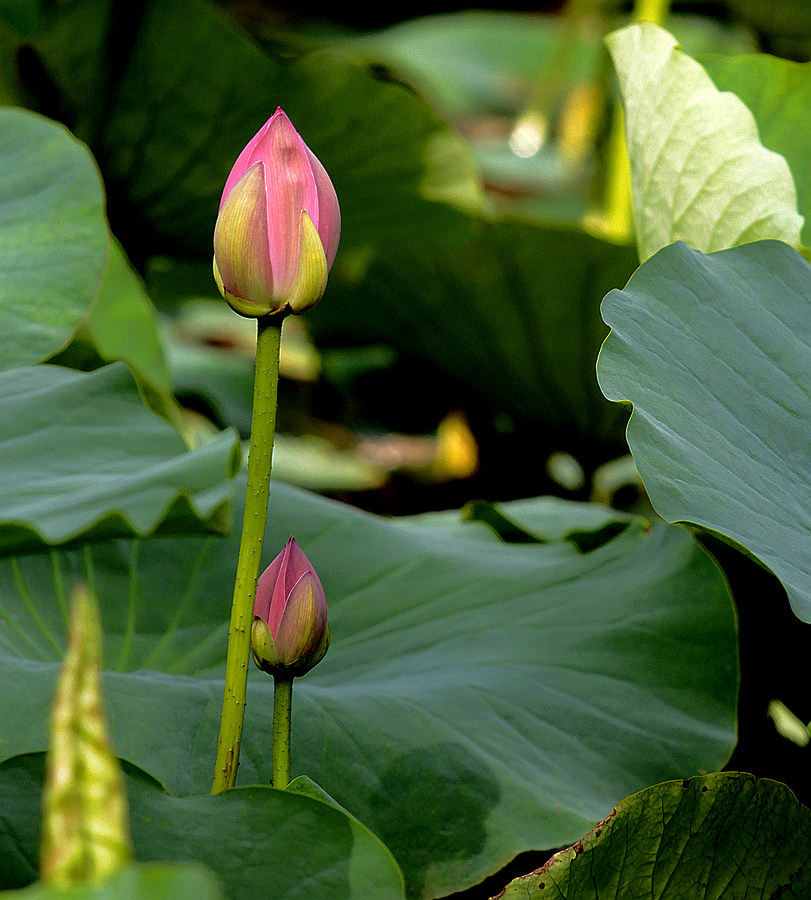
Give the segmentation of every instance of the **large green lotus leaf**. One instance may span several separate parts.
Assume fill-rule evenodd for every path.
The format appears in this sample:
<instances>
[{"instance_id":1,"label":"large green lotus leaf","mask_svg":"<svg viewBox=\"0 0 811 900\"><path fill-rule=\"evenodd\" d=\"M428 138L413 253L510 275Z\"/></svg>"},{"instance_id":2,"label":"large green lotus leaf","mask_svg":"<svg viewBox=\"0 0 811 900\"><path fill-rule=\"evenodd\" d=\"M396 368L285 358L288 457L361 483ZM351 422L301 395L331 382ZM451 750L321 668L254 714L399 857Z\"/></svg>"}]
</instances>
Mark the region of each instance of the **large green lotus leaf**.
<instances>
[{"instance_id":1,"label":"large green lotus leaf","mask_svg":"<svg viewBox=\"0 0 811 900\"><path fill-rule=\"evenodd\" d=\"M94 301L67 348L49 359L51 363L75 369L91 370L117 360L125 361L136 378L145 398L153 409L177 426L183 425L180 409L174 397L161 322L141 279L132 267L118 242L111 237L107 265L103 281Z\"/></svg>"},{"instance_id":2,"label":"large green lotus leaf","mask_svg":"<svg viewBox=\"0 0 811 900\"><path fill-rule=\"evenodd\" d=\"M90 309L84 327L102 359L109 362L123 360L147 388L165 397L170 396L172 388L161 327L155 310L139 276L133 269L117 241L111 240L109 261L100 292Z\"/></svg>"},{"instance_id":3,"label":"large green lotus leaf","mask_svg":"<svg viewBox=\"0 0 811 900\"><path fill-rule=\"evenodd\" d=\"M128 766L126 784L135 857L142 861L197 861L219 875L226 897L236 900L304 900L308 898L342 900L403 900L403 877L390 852L366 827L334 805L308 796L264 786L241 788L220 795L172 796L143 772ZM42 754L16 757L0 766L0 796L4 815L0 831L0 884L25 884L37 874L32 868L39 841L39 805L44 763ZM133 896L127 885L142 881L151 867L134 867L118 876L124 883L124 893L101 893L98 900L116 900ZM212 896L213 886L209 875L203 882L204 872L188 869L186 875L189 892L182 897L199 896L192 890L195 881ZM175 869L163 866L164 880ZM177 895L157 894L161 900ZM151 893L136 896L149 900Z\"/></svg>"},{"instance_id":4,"label":"large green lotus leaf","mask_svg":"<svg viewBox=\"0 0 811 900\"><path fill-rule=\"evenodd\" d=\"M188 863L149 863L145 864L130 864L102 884L83 884L70 887L52 887L40 882L23 889L3 892L3 900L188 900L191 896L198 900L221 900L224 896L215 877L201 866ZM13 857L5 856L4 863L0 863L0 887L2 884L2 868L9 870L14 863ZM25 861L30 869L30 859L35 858L36 844L28 849L29 857ZM35 821L37 813L34 808L28 811ZM19 855L19 846L13 849ZM4 840L0 834L0 844Z\"/></svg>"},{"instance_id":5,"label":"large green lotus leaf","mask_svg":"<svg viewBox=\"0 0 811 900\"><path fill-rule=\"evenodd\" d=\"M741 546L777 575L786 587L795 614L811 622L811 451L808 428L811 417L811 308L811 268L799 254L781 242L764 241L707 255L678 243L664 249L642 266L624 290L611 292L603 302L603 315L611 331L598 360L598 378L606 396L634 407L626 435L636 464L654 507L666 520L693 523Z\"/></svg>"},{"instance_id":6,"label":"large green lotus leaf","mask_svg":"<svg viewBox=\"0 0 811 900\"><path fill-rule=\"evenodd\" d=\"M775 238L799 247L803 218L798 211L795 183L785 158L761 144L755 119L741 99L730 92L720 92L702 66L678 48L675 37L651 23L640 23L613 33L606 39L617 72L624 105L628 152L630 157L637 241L642 261L666 245L679 239L702 251L715 251L758 239Z\"/></svg>"},{"instance_id":7,"label":"large green lotus leaf","mask_svg":"<svg viewBox=\"0 0 811 900\"><path fill-rule=\"evenodd\" d=\"M90 307L102 281L108 244L103 191L100 176L89 151L60 125L28 111L2 107L0 121L0 370L41 362L65 346Z\"/></svg>"},{"instance_id":8,"label":"large green lotus leaf","mask_svg":"<svg viewBox=\"0 0 811 900\"><path fill-rule=\"evenodd\" d=\"M764 54L734 57L710 55L701 57L701 62L719 90L733 92L744 102L756 120L761 141L764 146L784 156L788 163L796 186L799 210L804 216L803 243L807 246L811 245L811 106L811 63L799 63Z\"/></svg>"},{"instance_id":9,"label":"large green lotus leaf","mask_svg":"<svg viewBox=\"0 0 811 900\"><path fill-rule=\"evenodd\" d=\"M401 248L379 258L359 282L334 272L333 294L308 315L316 339L324 343L385 342L424 359L475 391L491 408L504 409L526 421L544 421L544 431L539 436L539 458L543 447L582 449L584 436L606 439L620 435L626 418L603 401L592 368L607 331L599 316L599 303L607 289L624 285L638 263L634 248L610 244L575 228L553 226L519 220L504 220L483 225L475 237L449 255L443 247L425 245L412 253Z\"/></svg>"},{"instance_id":10,"label":"large green lotus leaf","mask_svg":"<svg viewBox=\"0 0 811 900\"><path fill-rule=\"evenodd\" d=\"M33 41L44 65L72 107L79 134L85 135L99 161L109 189L112 226L128 250L207 256L212 252L212 231L224 182L241 149L280 104L333 179L342 207L342 248L375 246L383 233L405 240L430 227L451 237L463 219L452 207L480 210L483 197L473 161L462 139L413 93L392 82L379 80L364 63L337 55L320 55L284 65L260 48L220 10L206 0L150 1L128 17L126 31L118 15L109 11L109 0L83 0L54 10Z\"/></svg>"},{"instance_id":11,"label":"large green lotus leaf","mask_svg":"<svg viewBox=\"0 0 811 900\"><path fill-rule=\"evenodd\" d=\"M292 532L320 574L329 602L332 642L325 660L294 687L293 772L307 774L383 839L402 866L411 896L436 897L474 884L525 849L565 846L606 815L619 799L654 782L720 768L734 746L737 667L734 616L725 582L713 560L684 529L660 523L648 533L632 527L585 555L565 540L542 544L505 544L482 523L422 523L379 518L279 483L273 487L263 561L267 565ZM46 746L44 716L61 656L64 622L60 600L73 578L94 584L103 614L107 705L116 751L180 794L206 791L210 785L222 698L227 626L239 535L154 539L18 558L0 565L0 679L27 689L0 694L0 752L6 757ZM252 666L239 782L269 781L272 681Z\"/></svg>"},{"instance_id":12,"label":"large green lotus leaf","mask_svg":"<svg viewBox=\"0 0 811 900\"><path fill-rule=\"evenodd\" d=\"M623 800L605 821L570 848L557 854L538 871L510 883L499 900L657 900L771 900L776 897L799 900L811 896L811 873L807 864L811 833L811 810L799 804L793 793L782 783L732 771L659 784Z\"/></svg>"},{"instance_id":13,"label":"large green lotus leaf","mask_svg":"<svg viewBox=\"0 0 811 900\"><path fill-rule=\"evenodd\" d=\"M122 364L117 363L87 374L47 364L0 373L0 455L3 461L3 476L0 482L0 553L6 555L81 539L100 539L165 532L226 531L230 526L229 501L239 448L232 433L224 432L206 446L188 452L178 432L144 406L131 372Z\"/></svg>"}]
</instances>

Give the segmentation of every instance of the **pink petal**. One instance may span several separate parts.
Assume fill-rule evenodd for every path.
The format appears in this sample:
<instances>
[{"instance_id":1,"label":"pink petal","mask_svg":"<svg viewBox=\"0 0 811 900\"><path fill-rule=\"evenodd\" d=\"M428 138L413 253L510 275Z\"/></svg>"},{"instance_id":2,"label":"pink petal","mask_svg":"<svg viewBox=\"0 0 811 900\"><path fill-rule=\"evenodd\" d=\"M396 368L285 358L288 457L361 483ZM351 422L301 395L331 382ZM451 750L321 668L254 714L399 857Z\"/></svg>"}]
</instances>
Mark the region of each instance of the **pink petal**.
<instances>
[{"instance_id":1,"label":"pink petal","mask_svg":"<svg viewBox=\"0 0 811 900\"><path fill-rule=\"evenodd\" d=\"M290 552L286 574L286 585L288 593L304 574L308 572L315 576L320 588L320 583L312 565L293 537L291 536L288 541L290 548Z\"/></svg>"},{"instance_id":2,"label":"pink petal","mask_svg":"<svg viewBox=\"0 0 811 900\"><path fill-rule=\"evenodd\" d=\"M274 639L276 650L283 663L290 665L300 660L317 648L322 639L327 619L326 601L319 582L312 570L304 573L290 591L284 613Z\"/></svg>"},{"instance_id":3,"label":"pink petal","mask_svg":"<svg viewBox=\"0 0 811 900\"><path fill-rule=\"evenodd\" d=\"M289 591L288 584L288 570L294 541L291 535L279 556L280 566L277 578L273 585L269 614L267 621L274 640L286 606Z\"/></svg>"},{"instance_id":4,"label":"pink petal","mask_svg":"<svg viewBox=\"0 0 811 900\"><path fill-rule=\"evenodd\" d=\"M300 251L300 218L302 210L309 212L318 210L318 196L315 179L310 163L308 149L283 111L279 110L271 119L265 132L254 151L261 154L266 174L265 185L267 200L267 225L270 259L274 275L277 297L285 294L293 282Z\"/></svg>"},{"instance_id":5,"label":"pink petal","mask_svg":"<svg viewBox=\"0 0 811 900\"><path fill-rule=\"evenodd\" d=\"M273 560L259 577L257 588L254 613L270 625L271 610L273 606L273 597L276 591L276 586L280 585L282 598L281 609L276 617L277 626L282 613L287 591L285 574L292 549L295 542L291 534L282 551ZM278 600L276 606L279 606Z\"/></svg>"},{"instance_id":6,"label":"pink petal","mask_svg":"<svg viewBox=\"0 0 811 900\"><path fill-rule=\"evenodd\" d=\"M308 211L319 234L325 252L328 269L332 266L337 251L341 229L341 217L338 199L330 178L324 167L314 154L307 148L308 157L315 181L318 197L318 205L317 218L313 217L312 212Z\"/></svg>"}]
</instances>

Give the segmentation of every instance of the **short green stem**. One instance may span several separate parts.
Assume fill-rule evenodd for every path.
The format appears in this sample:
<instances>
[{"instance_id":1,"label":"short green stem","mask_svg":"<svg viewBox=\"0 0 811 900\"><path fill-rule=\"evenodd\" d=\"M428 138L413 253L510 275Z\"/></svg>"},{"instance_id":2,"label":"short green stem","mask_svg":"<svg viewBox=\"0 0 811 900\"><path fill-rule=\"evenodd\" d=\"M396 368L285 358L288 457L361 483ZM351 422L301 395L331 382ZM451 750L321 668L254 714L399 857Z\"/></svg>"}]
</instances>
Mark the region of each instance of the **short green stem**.
<instances>
[{"instance_id":1,"label":"short green stem","mask_svg":"<svg viewBox=\"0 0 811 900\"><path fill-rule=\"evenodd\" d=\"M212 793L218 793L234 786L238 766L246 696L253 611L266 523L277 409L278 378L282 320L265 317L257 320L257 345L252 418L247 474L247 490L229 631L223 706Z\"/></svg>"},{"instance_id":2,"label":"short green stem","mask_svg":"<svg viewBox=\"0 0 811 900\"><path fill-rule=\"evenodd\" d=\"M274 682L273 735L272 758L272 786L281 789L286 788L290 782L290 770L291 717L293 679L276 676Z\"/></svg>"}]
</instances>

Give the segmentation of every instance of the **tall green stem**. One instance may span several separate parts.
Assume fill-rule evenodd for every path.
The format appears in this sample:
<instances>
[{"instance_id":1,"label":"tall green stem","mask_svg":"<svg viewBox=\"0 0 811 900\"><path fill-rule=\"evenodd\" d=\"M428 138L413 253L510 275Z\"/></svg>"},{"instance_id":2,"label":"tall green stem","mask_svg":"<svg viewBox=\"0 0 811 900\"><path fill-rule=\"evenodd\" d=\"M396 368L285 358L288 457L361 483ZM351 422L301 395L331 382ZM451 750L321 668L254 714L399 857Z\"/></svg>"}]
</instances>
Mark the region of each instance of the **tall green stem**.
<instances>
[{"instance_id":1,"label":"tall green stem","mask_svg":"<svg viewBox=\"0 0 811 900\"><path fill-rule=\"evenodd\" d=\"M291 706L292 702L293 677L287 679L277 676L274 679L273 739L272 756L272 783L274 787L282 789L286 788L290 782Z\"/></svg>"},{"instance_id":2,"label":"tall green stem","mask_svg":"<svg viewBox=\"0 0 811 900\"><path fill-rule=\"evenodd\" d=\"M248 464L246 498L229 631L223 706L212 793L218 793L233 787L237 774L247 688L248 667L250 660L250 639L254 605L266 522L276 421L280 343L281 339L281 320L265 317L257 320L257 346L252 418Z\"/></svg>"},{"instance_id":3,"label":"tall green stem","mask_svg":"<svg viewBox=\"0 0 811 900\"><path fill-rule=\"evenodd\" d=\"M617 100L614 117L608 141L606 190L605 195L605 216L607 231L616 240L625 241L633 234L631 182L630 165L626 148L624 118L621 102ZM633 12L633 22L645 21L662 25L669 14L670 0L636 0Z\"/></svg>"}]
</instances>

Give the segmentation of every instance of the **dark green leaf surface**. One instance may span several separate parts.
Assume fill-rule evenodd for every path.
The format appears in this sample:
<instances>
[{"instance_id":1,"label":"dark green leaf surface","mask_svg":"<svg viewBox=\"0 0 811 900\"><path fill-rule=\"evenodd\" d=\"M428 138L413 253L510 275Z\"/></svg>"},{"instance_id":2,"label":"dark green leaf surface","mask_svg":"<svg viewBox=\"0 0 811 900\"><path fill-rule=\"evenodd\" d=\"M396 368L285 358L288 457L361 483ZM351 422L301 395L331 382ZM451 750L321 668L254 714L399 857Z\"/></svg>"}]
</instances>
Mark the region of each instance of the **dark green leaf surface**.
<instances>
[{"instance_id":1,"label":"dark green leaf surface","mask_svg":"<svg viewBox=\"0 0 811 900\"><path fill-rule=\"evenodd\" d=\"M566 845L607 814L618 799L651 783L721 767L734 746L737 673L735 624L726 585L715 564L684 529L660 524L648 534L633 527L585 555L569 543L505 544L482 523L411 523L381 519L277 483L272 492L264 561L268 564L292 532L320 574L327 594L332 635L329 653L294 689L293 775L305 773L382 838L403 868L410 896L433 897L471 886L524 849ZM0 565L0 678L8 684L26 683L25 695L0 694L0 749L5 757L45 747L44 719L63 642L62 585L80 576L95 585L104 620L107 702L116 751L178 793L204 792L210 784L222 697L222 679L238 534L228 537L155 539L94 545L85 551L22 558ZM242 783L269 781L272 680L252 667L240 777Z\"/></svg>"},{"instance_id":2,"label":"dark green leaf surface","mask_svg":"<svg viewBox=\"0 0 811 900\"><path fill-rule=\"evenodd\" d=\"M173 394L169 366L165 350L162 324L139 276L134 270L118 242L111 236L107 263L102 284L89 310L68 347L48 360L53 364L81 370L92 370L110 362L124 361L134 374L145 399L152 409L180 429L183 424L180 408Z\"/></svg>"},{"instance_id":3,"label":"dark green leaf surface","mask_svg":"<svg viewBox=\"0 0 811 900\"><path fill-rule=\"evenodd\" d=\"M138 275L134 271L117 241L111 239L109 260L101 288L85 323L87 334L102 359L107 362L123 360L147 389L166 398L170 398L172 386L158 317Z\"/></svg>"},{"instance_id":4,"label":"dark green leaf surface","mask_svg":"<svg viewBox=\"0 0 811 900\"><path fill-rule=\"evenodd\" d=\"M729 0L728 4L731 10L743 17L745 21L755 29L771 37L788 38L788 46L791 47L795 41L801 42L811 35L811 9L804 0L775 0L767 5L757 0Z\"/></svg>"},{"instance_id":5,"label":"dark green leaf surface","mask_svg":"<svg viewBox=\"0 0 811 900\"><path fill-rule=\"evenodd\" d=\"M371 900L403 900L403 876L390 853L361 823L329 803L293 792L278 791L266 786L242 788L215 796L172 797L142 772L129 768L126 781L135 857L142 861L198 861L217 874L224 888L224 896L238 900ZM38 808L43 766L42 755L16 757L0 767L0 794L3 804L3 822L0 826L0 886L32 877L30 859L36 856ZM161 870L139 867L122 872L124 892L99 893L98 900L115 900L132 897L132 878L147 886ZM187 890L204 889L203 898L214 897L212 879L202 871L188 868L184 876ZM178 896L166 890L173 868L165 865L162 874L164 893L156 894L156 900ZM150 900L153 894L135 895ZM193 891L182 898L198 897Z\"/></svg>"},{"instance_id":6,"label":"dark green leaf surface","mask_svg":"<svg viewBox=\"0 0 811 900\"><path fill-rule=\"evenodd\" d=\"M614 400L631 404L634 409L627 431L629 445L654 507L665 519L699 525L741 546L776 574L786 587L796 615L811 622L811 447L808 428L811 421L811 268L800 255L783 243L768 241L706 255L678 243L663 249L637 271L625 290L611 292L603 302L603 317L612 330L598 359L598 376L605 395Z\"/></svg>"},{"instance_id":7,"label":"dark green leaf surface","mask_svg":"<svg viewBox=\"0 0 811 900\"><path fill-rule=\"evenodd\" d=\"M3 476L0 480L0 554L7 555L70 541L173 532L224 531L230 527L229 503L239 447L233 434L225 431L207 446L188 452L178 432L144 406L133 377L123 364L117 363L87 374L49 365L26 367L0 374L0 455L3 461Z\"/></svg>"},{"instance_id":8,"label":"dark green leaf surface","mask_svg":"<svg viewBox=\"0 0 811 900\"><path fill-rule=\"evenodd\" d=\"M804 246L811 246L811 63L799 63L764 54L753 54L737 57L710 55L701 57L700 61L719 90L733 92L744 102L756 120L761 141L769 149L781 154L788 162L797 190L799 211L806 217L802 233Z\"/></svg>"},{"instance_id":9,"label":"dark green leaf surface","mask_svg":"<svg viewBox=\"0 0 811 900\"><path fill-rule=\"evenodd\" d=\"M213 875L200 866L188 863L178 864L151 863L129 865L103 884L53 888L39 882L19 891L9 891L2 894L4 900L190 900L221 900L224 896L217 881ZM37 814L31 809L32 816Z\"/></svg>"},{"instance_id":10,"label":"dark green leaf surface","mask_svg":"<svg viewBox=\"0 0 811 900\"><path fill-rule=\"evenodd\" d=\"M172 338L168 344L168 357L176 396L181 403L192 408L203 408L210 419L218 423L227 423L246 436L250 433L254 379L254 364L248 356L225 349L208 346L197 346L188 341Z\"/></svg>"},{"instance_id":11,"label":"dark green leaf surface","mask_svg":"<svg viewBox=\"0 0 811 900\"><path fill-rule=\"evenodd\" d=\"M634 248L611 245L578 229L535 224L528 221L501 221L483 225L476 238L451 252L433 242L411 253L401 248L374 261L362 281L349 280L343 271L333 272L334 292L309 315L316 337L328 342L386 342L406 353L417 355L472 388L491 405L532 421L544 421L539 443L585 436L607 439L621 434L626 416L604 402L595 379L593 365L607 331L599 316L599 301L608 289L624 285L638 263Z\"/></svg>"},{"instance_id":12,"label":"dark green leaf surface","mask_svg":"<svg viewBox=\"0 0 811 900\"><path fill-rule=\"evenodd\" d=\"M499 900L688 900L800 900L811 895L811 870L808 865L811 842L811 811L799 804L791 791L780 783L732 771L655 785L622 801L609 818L572 847L556 855L541 870L511 882Z\"/></svg>"},{"instance_id":13,"label":"dark green leaf surface","mask_svg":"<svg viewBox=\"0 0 811 900\"><path fill-rule=\"evenodd\" d=\"M0 370L40 362L63 348L90 307L102 281L108 243L103 191L100 177L89 151L60 125L28 111L4 107L0 111L0 307Z\"/></svg>"}]
</instances>

